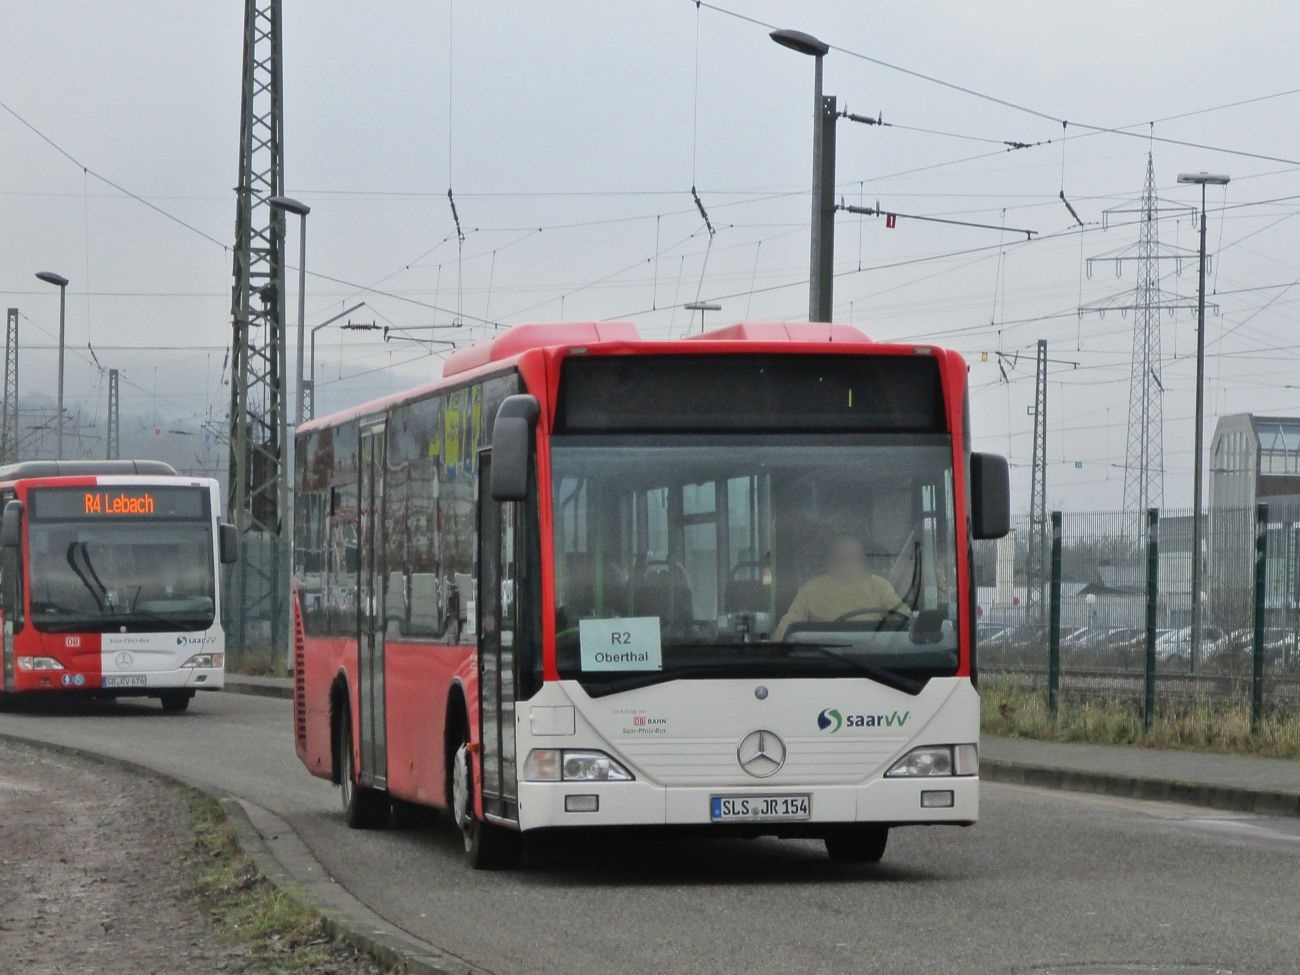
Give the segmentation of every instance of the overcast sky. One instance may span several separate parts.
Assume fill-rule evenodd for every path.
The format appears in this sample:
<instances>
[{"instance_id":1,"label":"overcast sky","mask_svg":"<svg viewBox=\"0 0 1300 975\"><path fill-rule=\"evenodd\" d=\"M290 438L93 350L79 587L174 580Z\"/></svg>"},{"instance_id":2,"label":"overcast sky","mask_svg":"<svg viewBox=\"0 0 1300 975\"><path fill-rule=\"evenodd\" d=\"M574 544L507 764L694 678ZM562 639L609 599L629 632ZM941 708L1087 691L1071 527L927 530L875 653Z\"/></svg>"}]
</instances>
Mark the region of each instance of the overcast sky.
<instances>
[{"instance_id":1,"label":"overcast sky","mask_svg":"<svg viewBox=\"0 0 1300 975\"><path fill-rule=\"evenodd\" d=\"M1039 232L1033 243L1012 232L838 215L835 316L879 338L949 343L970 358L977 447L1010 453L1022 508L1027 498L1035 340L1051 343L1049 504L1070 508L1118 508L1122 493L1133 316L1075 315L1075 308L1133 288L1136 268L1085 262L1136 242L1137 229L1121 216L1102 228L1102 211L1139 197L1150 150L1160 192L1171 204L1199 202L1175 177L1184 169L1228 172L1233 183L1210 194L1211 287L1221 311L1207 322L1208 432L1221 412L1300 412L1293 323L1300 294L1300 92L1300 75L1295 50L1300 11L1293 2L868 3L728 1L721 6L759 21L806 30L839 47L826 58L826 90L850 110L895 123L890 129L840 122L837 189L845 202ZM464 324L437 334L467 343L489 322L626 318L657 338L700 327L679 306L698 297L724 305L709 323L806 315L812 61L769 42L765 27L689 1L480 3L284 0L286 190L310 204L308 270L386 293L309 277L310 323L365 299L354 320L409 327ZM52 386L58 297L31 274L47 267L69 277L69 400L88 422L104 414L106 388L90 356L124 371L123 407L177 426L225 416L224 350L229 341L230 251L233 234L243 5L237 2L0 0L0 101L82 165L72 162L7 111L0 110L0 304L22 309L24 394ZM421 346L331 329L319 333L319 406L337 408L436 375L441 360ZM1183 310L1162 323L1167 503L1190 504L1195 315ZM1172 211L1159 232L1170 247L1195 248L1195 225ZM1194 296L1196 263L1166 264L1168 291ZM98 173L197 229L188 229L105 184ZM452 186L467 239L459 250L445 193ZM694 183L717 231L711 242L689 193ZM1087 226L1081 234L1057 195L1063 190ZM1008 152L1002 141L1045 144ZM1126 136L1081 126L1130 127Z\"/></svg>"}]
</instances>

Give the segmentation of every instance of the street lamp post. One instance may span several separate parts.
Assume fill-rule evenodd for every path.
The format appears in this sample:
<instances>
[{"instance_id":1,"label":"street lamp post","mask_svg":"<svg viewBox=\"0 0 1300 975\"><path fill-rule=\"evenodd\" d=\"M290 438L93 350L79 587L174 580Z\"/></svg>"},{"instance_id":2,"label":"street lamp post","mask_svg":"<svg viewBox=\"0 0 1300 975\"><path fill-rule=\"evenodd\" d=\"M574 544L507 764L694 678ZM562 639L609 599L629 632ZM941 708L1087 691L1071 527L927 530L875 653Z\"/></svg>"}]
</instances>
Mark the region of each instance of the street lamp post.
<instances>
[{"instance_id":1,"label":"street lamp post","mask_svg":"<svg viewBox=\"0 0 1300 975\"><path fill-rule=\"evenodd\" d=\"M705 313L709 311L720 311L722 307L721 303L711 302L689 302L682 307L689 311L698 311L701 315L701 332L705 331Z\"/></svg>"},{"instance_id":2,"label":"street lamp post","mask_svg":"<svg viewBox=\"0 0 1300 975\"><path fill-rule=\"evenodd\" d=\"M341 318L348 315L364 306L366 302L362 301L312 328L310 332L310 355L308 369L308 374L305 384L305 388L310 391L310 396L305 398L307 401L304 406L303 419L309 420L314 417L315 392L314 373L316 338L317 332Z\"/></svg>"},{"instance_id":3,"label":"street lamp post","mask_svg":"<svg viewBox=\"0 0 1300 975\"><path fill-rule=\"evenodd\" d=\"M831 50L829 45L813 36L797 30L780 29L770 32L769 37L779 45L813 57L815 62L814 81L813 179L811 217L809 321L825 322L830 321L833 289L835 131L835 97L824 98L822 93L823 57Z\"/></svg>"},{"instance_id":4,"label":"street lamp post","mask_svg":"<svg viewBox=\"0 0 1300 975\"><path fill-rule=\"evenodd\" d=\"M57 286L60 292L57 397L56 438L56 460L63 460L64 402L66 298L66 288L69 283L68 279L54 272L44 271L35 274L39 280Z\"/></svg>"},{"instance_id":5,"label":"street lamp post","mask_svg":"<svg viewBox=\"0 0 1300 975\"><path fill-rule=\"evenodd\" d=\"M1200 185L1202 193L1199 244L1199 288L1198 292L1195 413L1193 508L1191 607L1192 611L1189 669L1194 672L1199 662L1202 632L1202 555L1201 551L1203 439L1204 415L1204 362L1206 251L1206 185L1226 185L1230 180L1229 175L1201 172L1179 174L1178 183Z\"/></svg>"},{"instance_id":6,"label":"street lamp post","mask_svg":"<svg viewBox=\"0 0 1300 975\"><path fill-rule=\"evenodd\" d=\"M274 196L267 201L273 208L298 215L300 222L300 240L296 369L295 425L301 425L304 414L304 392L303 388L305 329L305 284L306 218L310 211L310 207L292 198L284 196Z\"/></svg>"}]
</instances>

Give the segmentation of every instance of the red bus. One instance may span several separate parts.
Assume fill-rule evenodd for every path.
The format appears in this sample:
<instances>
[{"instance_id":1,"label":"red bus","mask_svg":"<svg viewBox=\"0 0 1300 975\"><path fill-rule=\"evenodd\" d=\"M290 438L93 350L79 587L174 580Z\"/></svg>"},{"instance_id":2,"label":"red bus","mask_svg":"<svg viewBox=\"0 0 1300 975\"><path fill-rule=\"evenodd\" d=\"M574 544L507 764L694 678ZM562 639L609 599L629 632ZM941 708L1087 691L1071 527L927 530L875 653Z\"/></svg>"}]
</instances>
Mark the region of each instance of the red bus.
<instances>
[{"instance_id":1,"label":"red bus","mask_svg":"<svg viewBox=\"0 0 1300 975\"><path fill-rule=\"evenodd\" d=\"M957 353L931 346L873 343L854 327L747 322L678 341L643 341L630 323L521 325L449 356L440 381L302 425L296 451L294 731L298 755L312 773L340 784L345 817L354 828L383 825L393 799L451 809L474 867L509 866L531 831L616 826L821 838L836 859L878 860L893 826L973 823L978 815L978 726L970 540L1005 535L1009 514L1006 462L970 449L965 363Z\"/></svg>"},{"instance_id":2,"label":"red bus","mask_svg":"<svg viewBox=\"0 0 1300 975\"><path fill-rule=\"evenodd\" d=\"M220 494L215 479L179 475L168 463L129 461L31 461L0 468L0 613L3 619L3 692L8 695L33 692L82 693L101 697L142 696L159 698L165 711L184 711L197 690L218 690L223 686L225 645L221 618L220 567L235 558L234 529L219 522Z\"/></svg>"}]
</instances>

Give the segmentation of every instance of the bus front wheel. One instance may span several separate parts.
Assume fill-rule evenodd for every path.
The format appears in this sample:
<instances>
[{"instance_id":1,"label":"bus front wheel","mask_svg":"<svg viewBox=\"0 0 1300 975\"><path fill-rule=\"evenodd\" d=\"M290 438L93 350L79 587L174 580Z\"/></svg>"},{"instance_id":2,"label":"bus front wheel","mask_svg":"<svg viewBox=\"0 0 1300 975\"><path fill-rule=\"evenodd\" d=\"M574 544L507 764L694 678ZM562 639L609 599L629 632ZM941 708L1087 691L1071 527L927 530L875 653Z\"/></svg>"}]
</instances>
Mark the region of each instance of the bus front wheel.
<instances>
[{"instance_id":1,"label":"bus front wheel","mask_svg":"<svg viewBox=\"0 0 1300 975\"><path fill-rule=\"evenodd\" d=\"M522 843L520 833L477 819L473 807L473 774L468 745L462 742L455 754L453 777L453 814L462 836L466 855L471 868L483 870L508 869L516 865L521 853Z\"/></svg>"},{"instance_id":2,"label":"bus front wheel","mask_svg":"<svg viewBox=\"0 0 1300 975\"><path fill-rule=\"evenodd\" d=\"M163 692L160 696L160 702L164 712L177 713L185 711L194 695L193 691L182 691Z\"/></svg>"},{"instance_id":3,"label":"bus front wheel","mask_svg":"<svg viewBox=\"0 0 1300 975\"><path fill-rule=\"evenodd\" d=\"M350 714L345 700L338 724L337 754L339 761L339 776L345 820L348 826L355 829L368 829L380 827L386 822L389 814L389 803L387 794L381 791L360 786L357 782L353 753Z\"/></svg>"},{"instance_id":4,"label":"bus front wheel","mask_svg":"<svg viewBox=\"0 0 1300 975\"><path fill-rule=\"evenodd\" d=\"M828 834L824 840L827 852L831 859L844 862L863 863L877 863L882 859L887 843L889 830L887 826L858 825Z\"/></svg>"}]
</instances>

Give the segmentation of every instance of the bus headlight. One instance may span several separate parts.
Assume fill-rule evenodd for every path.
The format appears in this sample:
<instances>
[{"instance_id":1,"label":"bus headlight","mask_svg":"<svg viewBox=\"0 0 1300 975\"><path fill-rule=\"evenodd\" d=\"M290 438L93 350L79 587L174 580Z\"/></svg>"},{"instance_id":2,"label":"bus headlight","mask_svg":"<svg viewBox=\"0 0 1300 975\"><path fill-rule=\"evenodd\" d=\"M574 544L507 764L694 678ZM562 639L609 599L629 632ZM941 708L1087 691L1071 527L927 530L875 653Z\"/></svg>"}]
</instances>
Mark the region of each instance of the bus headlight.
<instances>
[{"instance_id":1,"label":"bus headlight","mask_svg":"<svg viewBox=\"0 0 1300 975\"><path fill-rule=\"evenodd\" d=\"M530 751L524 766L525 779L529 781L609 781L631 781L635 778L624 766L603 752L592 750L535 749Z\"/></svg>"},{"instance_id":2,"label":"bus headlight","mask_svg":"<svg viewBox=\"0 0 1300 975\"><path fill-rule=\"evenodd\" d=\"M886 773L887 777L973 776L978 774L978 764L977 745L973 744L926 746L913 749L894 764Z\"/></svg>"},{"instance_id":3,"label":"bus headlight","mask_svg":"<svg viewBox=\"0 0 1300 975\"><path fill-rule=\"evenodd\" d=\"M200 653L191 656L185 662L181 664L181 668L219 668L223 666L224 660L224 653Z\"/></svg>"},{"instance_id":4,"label":"bus headlight","mask_svg":"<svg viewBox=\"0 0 1300 975\"><path fill-rule=\"evenodd\" d=\"M32 671L59 671L65 669L61 663L53 658L45 656L18 656L17 663L19 668Z\"/></svg>"}]
</instances>

